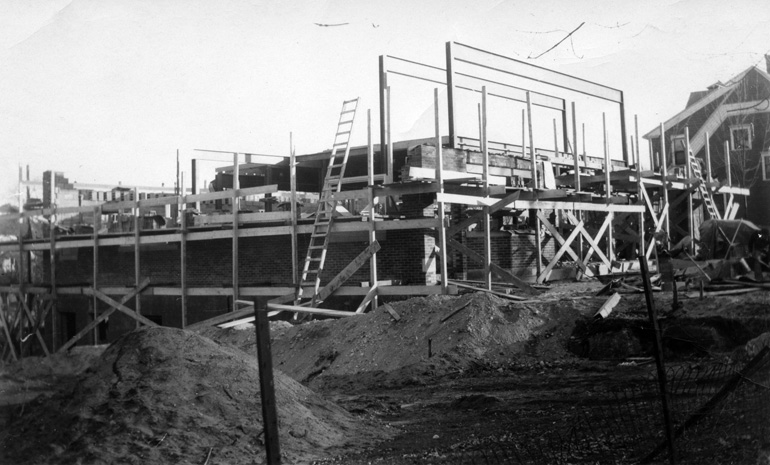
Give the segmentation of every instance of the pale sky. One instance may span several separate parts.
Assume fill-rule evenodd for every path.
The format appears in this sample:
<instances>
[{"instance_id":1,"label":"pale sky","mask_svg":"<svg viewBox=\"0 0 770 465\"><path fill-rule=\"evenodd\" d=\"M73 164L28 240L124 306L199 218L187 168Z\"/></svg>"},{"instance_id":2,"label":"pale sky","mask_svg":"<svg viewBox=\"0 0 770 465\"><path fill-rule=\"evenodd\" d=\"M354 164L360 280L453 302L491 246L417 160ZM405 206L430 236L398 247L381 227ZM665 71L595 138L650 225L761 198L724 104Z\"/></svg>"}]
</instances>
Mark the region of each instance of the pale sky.
<instances>
[{"instance_id":1,"label":"pale sky","mask_svg":"<svg viewBox=\"0 0 770 465\"><path fill-rule=\"evenodd\" d=\"M684 108L689 92L728 79L754 64L764 68L764 53L770 53L770 7L765 0L538 1L373 1L151 0L0 0L0 204L14 200L19 165L29 165L33 180L47 170L61 171L71 180L84 183L173 186L176 150L180 150L183 170L189 173L191 158L222 159L210 166L225 166L232 157L200 154L195 147L288 155L290 131L299 154L329 148L342 100L361 96L361 109L371 108L377 125L378 55L393 55L444 67L444 42L456 41L624 90L629 134L633 134L633 116L638 115L641 135ZM398 118L403 130L428 109L421 100ZM585 25L570 38L538 59L527 59L549 49L584 21ZM354 142L364 143L365 127L359 123ZM433 93L427 88L424 102L430 102ZM348 24L324 28L315 24Z\"/></svg>"}]
</instances>

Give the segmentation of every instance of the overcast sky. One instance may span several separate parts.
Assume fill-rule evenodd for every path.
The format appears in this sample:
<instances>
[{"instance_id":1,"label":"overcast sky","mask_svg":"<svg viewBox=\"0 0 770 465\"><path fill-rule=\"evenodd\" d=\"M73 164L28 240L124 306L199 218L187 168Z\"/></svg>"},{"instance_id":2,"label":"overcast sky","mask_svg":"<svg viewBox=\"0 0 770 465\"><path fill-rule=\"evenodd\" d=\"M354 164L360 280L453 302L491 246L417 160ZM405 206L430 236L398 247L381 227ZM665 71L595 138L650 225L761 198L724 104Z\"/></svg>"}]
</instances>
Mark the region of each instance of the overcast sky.
<instances>
[{"instance_id":1,"label":"overcast sky","mask_svg":"<svg viewBox=\"0 0 770 465\"><path fill-rule=\"evenodd\" d=\"M40 178L44 170L62 171L71 180L86 183L171 186L175 181L175 150L180 149L183 169L188 172L191 157L212 158L211 167L225 165L231 158L194 152L195 147L287 155L291 131L299 154L329 148L342 100L360 95L362 108L377 114L378 56L385 53L444 67L444 42L457 41L624 90L630 134L636 113L642 134L684 108L689 92L728 79L754 64L764 68L764 54L770 52L770 8L766 0L542 1L416 1L306 0L275 2L260 1L130 0L0 0L0 202L13 201L19 166L29 165L32 178ZM585 21L570 38L537 59L528 59L549 49ZM398 117L403 123L427 110L416 104L413 113ZM363 140L364 125L358 125L359 140ZM325 28L316 24L347 24Z\"/></svg>"}]
</instances>

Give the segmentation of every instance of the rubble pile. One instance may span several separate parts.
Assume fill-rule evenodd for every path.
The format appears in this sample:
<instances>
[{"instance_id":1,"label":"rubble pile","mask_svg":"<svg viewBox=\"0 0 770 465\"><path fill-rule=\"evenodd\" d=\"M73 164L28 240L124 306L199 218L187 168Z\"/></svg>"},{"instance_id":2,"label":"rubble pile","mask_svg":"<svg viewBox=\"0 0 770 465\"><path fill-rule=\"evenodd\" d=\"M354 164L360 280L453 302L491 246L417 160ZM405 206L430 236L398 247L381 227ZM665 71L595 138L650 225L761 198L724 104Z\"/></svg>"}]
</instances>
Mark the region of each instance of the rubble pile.
<instances>
[{"instance_id":1,"label":"rubble pile","mask_svg":"<svg viewBox=\"0 0 770 465\"><path fill-rule=\"evenodd\" d=\"M168 328L145 328L128 334L107 349L91 368L87 370L71 392L33 401L9 424L0 437L0 463L36 464L47 463L260 463L264 458L262 421L257 362L255 358L232 347L225 347L192 332ZM309 461L334 451L351 451L389 437L390 431L358 419L276 370L275 381L282 453L290 463Z\"/></svg>"},{"instance_id":2,"label":"rubble pile","mask_svg":"<svg viewBox=\"0 0 770 465\"><path fill-rule=\"evenodd\" d=\"M374 311L337 320L313 321L289 328L282 327L273 331L273 348L274 366L299 382L318 388L330 384L369 381L395 385L418 381L423 374L437 374L500 366L523 361L550 361L574 357L567 349L567 342L577 319L594 311L604 298L582 299L567 302L556 300L528 303L515 303L486 293L478 292L457 297L443 296L420 297L390 304L398 316L398 321L382 305ZM250 353L255 353L254 331L229 330L210 330L207 335L223 343L235 345Z\"/></svg>"}]
</instances>

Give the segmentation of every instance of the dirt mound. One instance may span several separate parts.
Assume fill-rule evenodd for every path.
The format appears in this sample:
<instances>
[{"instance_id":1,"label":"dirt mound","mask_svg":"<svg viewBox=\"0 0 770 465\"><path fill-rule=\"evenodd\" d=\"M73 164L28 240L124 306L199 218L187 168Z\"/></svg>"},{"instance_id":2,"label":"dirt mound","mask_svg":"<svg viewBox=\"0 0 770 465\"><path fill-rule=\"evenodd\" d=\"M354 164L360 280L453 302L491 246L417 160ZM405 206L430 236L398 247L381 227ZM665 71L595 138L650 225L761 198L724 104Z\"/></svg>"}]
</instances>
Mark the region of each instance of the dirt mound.
<instances>
[{"instance_id":1,"label":"dirt mound","mask_svg":"<svg viewBox=\"0 0 770 465\"><path fill-rule=\"evenodd\" d=\"M423 375L505 365L521 359L554 360L572 356L565 348L576 319L581 318L581 310L572 302L557 301L519 304L480 292L457 297L431 296L411 299L391 304L401 319L397 321L382 307L369 313L336 320L314 321L283 330L273 338L274 366L299 381L318 388L338 382L390 384L419 383ZM222 330L206 333L209 337L254 352L254 332ZM442 323L442 318L467 302L465 307ZM585 305L595 312L597 303Z\"/></svg>"},{"instance_id":2,"label":"dirt mound","mask_svg":"<svg viewBox=\"0 0 770 465\"><path fill-rule=\"evenodd\" d=\"M194 333L170 328L146 328L128 334L108 348L70 393L36 401L28 406L23 416L14 420L1 436L0 462L26 464L57 463L203 463L210 452L208 463L260 463L264 457L257 359L236 349L224 347ZM331 450L338 452L351 444L366 445L389 435L381 429L359 421L337 406L325 400L281 373L275 372L275 382L282 451L289 462L306 462Z\"/></svg>"}]
</instances>

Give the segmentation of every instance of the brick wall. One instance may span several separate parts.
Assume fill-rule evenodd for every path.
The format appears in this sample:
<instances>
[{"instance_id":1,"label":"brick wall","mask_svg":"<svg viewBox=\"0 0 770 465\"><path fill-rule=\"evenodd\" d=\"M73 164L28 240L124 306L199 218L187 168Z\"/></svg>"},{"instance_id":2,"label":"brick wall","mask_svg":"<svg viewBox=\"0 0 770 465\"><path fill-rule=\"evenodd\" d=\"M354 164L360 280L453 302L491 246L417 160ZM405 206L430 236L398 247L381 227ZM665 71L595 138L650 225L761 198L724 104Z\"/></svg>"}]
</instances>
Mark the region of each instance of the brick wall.
<instances>
[{"instance_id":1,"label":"brick wall","mask_svg":"<svg viewBox=\"0 0 770 465\"><path fill-rule=\"evenodd\" d=\"M381 249L378 253L378 279L398 280L405 284L425 284L435 279L435 269L423 270L425 257L432 252L435 242L431 230L389 230L380 241ZM292 281L291 252L290 236L266 236L239 239L239 278L241 286L290 285ZM188 242L187 271L187 285L193 287L230 287L232 283L232 242L228 239ZM150 278L154 285L178 286L181 280L179 243L142 246L140 250L140 274L142 278ZM134 286L134 247L109 246L99 248L99 286ZM57 253L57 285L90 285L93 281L93 248L82 248L76 250ZM366 232L360 232L358 240L330 243L322 282L328 282L362 252L368 245ZM298 235L298 268L302 269L310 235ZM347 282L354 285L369 280L369 266L364 264ZM50 282L50 270L47 251L43 260L43 285Z\"/></svg>"},{"instance_id":2,"label":"brick wall","mask_svg":"<svg viewBox=\"0 0 770 465\"><path fill-rule=\"evenodd\" d=\"M535 267L537 257L535 243L535 236L531 234L521 234L504 231L493 231L490 238L492 261L499 266L516 274ZM483 233L474 231L469 231L464 238L465 245L483 256L484 250ZM542 253L544 266L553 257L556 251L554 245L556 241L550 236L546 235L542 242ZM466 269L477 269L482 267L478 264L464 257L463 262Z\"/></svg>"}]
</instances>

